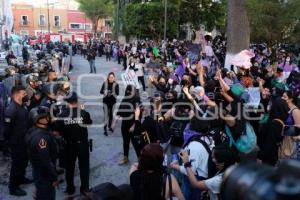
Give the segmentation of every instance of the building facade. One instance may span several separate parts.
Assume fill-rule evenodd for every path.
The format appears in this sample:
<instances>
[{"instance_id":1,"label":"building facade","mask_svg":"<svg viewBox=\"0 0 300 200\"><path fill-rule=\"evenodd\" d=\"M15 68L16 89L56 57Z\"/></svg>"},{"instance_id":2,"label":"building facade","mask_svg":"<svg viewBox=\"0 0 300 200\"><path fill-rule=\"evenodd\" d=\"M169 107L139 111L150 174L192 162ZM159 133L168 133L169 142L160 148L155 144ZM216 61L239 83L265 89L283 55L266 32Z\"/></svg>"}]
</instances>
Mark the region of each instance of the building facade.
<instances>
[{"instance_id":1,"label":"building facade","mask_svg":"<svg viewBox=\"0 0 300 200\"><path fill-rule=\"evenodd\" d=\"M14 19L14 23L13 30L15 34L22 35L22 36L27 35L34 35L34 24L35 22L33 12L34 12L34 8L32 5L22 4L14 4L13 3L12 8Z\"/></svg>"},{"instance_id":2,"label":"building facade","mask_svg":"<svg viewBox=\"0 0 300 200\"><path fill-rule=\"evenodd\" d=\"M91 20L88 19L84 13L77 10L69 10L67 16L68 25L67 28L68 32L71 33L75 34L78 33L78 34L91 33L92 31L92 24Z\"/></svg>"},{"instance_id":3,"label":"building facade","mask_svg":"<svg viewBox=\"0 0 300 200\"><path fill-rule=\"evenodd\" d=\"M38 0L35 5L30 0L12 0L13 4L12 7L14 19L14 32L19 35L40 36L41 34L52 33L60 33L79 34L92 33L93 26L91 21L83 12L79 11L79 4L74 0L62 0L54 2L51 0ZM110 37L112 34L112 19L99 19L98 29L99 35L103 37Z\"/></svg>"},{"instance_id":4,"label":"building facade","mask_svg":"<svg viewBox=\"0 0 300 200\"><path fill-rule=\"evenodd\" d=\"M34 35L36 35L48 33L56 33L67 32L67 10L59 8L49 7L49 9L47 8L39 8L35 7L33 12L35 24L34 22Z\"/></svg>"}]
</instances>

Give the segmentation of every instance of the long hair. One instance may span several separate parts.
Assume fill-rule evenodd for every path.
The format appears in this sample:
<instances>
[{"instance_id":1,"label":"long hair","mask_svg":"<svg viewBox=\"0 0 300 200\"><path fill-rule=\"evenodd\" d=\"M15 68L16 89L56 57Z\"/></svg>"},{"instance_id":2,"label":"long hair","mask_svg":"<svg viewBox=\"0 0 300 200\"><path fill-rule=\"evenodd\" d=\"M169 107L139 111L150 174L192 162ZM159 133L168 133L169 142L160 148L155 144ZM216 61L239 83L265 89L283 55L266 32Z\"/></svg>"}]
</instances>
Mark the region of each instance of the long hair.
<instances>
[{"instance_id":1,"label":"long hair","mask_svg":"<svg viewBox=\"0 0 300 200\"><path fill-rule=\"evenodd\" d=\"M213 152L214 156L218 163L224 163L224 168L220 171L223 172L229 167L236 163L237 159L237 157L236 152L226 144L220 144L216 146L215 146L213 150Z\"/></svg>"},{"instance_id":2,"label":"long hair","mask_svg":"<svg viewBox=\"0 0 300 200\"><path fill-rule=\"evenodd\" d=\"M115 78L115 76L114 72L109 72L107 76L107 80L106 80L108 84L109 80L110 75L113 75Z\"/></svg>"},{"instance_id":3,"label":"long hair","mask_svg":"<svg viewBox=\"0 0 300 200\"><path fill-rule=\"evenodd\" d=\"M152 143L145 146L141 152L141 154L139 160L138 170L140 171L140 179L139 192L141 196L141 199L146 200L163 200L162 193L163 187L163 177L164 169L163 164L164 156L162 147L158 144L156 144Z\"/></svg>"},{"instance_id":4,"label":"long hair","mask_svg":"<svg viewBox=\"0 0 300 200\"><path fill-rule=\"evenodd\" d=\"M139 165L138 169L142 171L152 171L160 173L163 173L164 169L163 164L164 156L162 147L158 144L156 144L152 143L145 146L141 152L141 155L139 161Z\"/></svg>"}]
</instances>

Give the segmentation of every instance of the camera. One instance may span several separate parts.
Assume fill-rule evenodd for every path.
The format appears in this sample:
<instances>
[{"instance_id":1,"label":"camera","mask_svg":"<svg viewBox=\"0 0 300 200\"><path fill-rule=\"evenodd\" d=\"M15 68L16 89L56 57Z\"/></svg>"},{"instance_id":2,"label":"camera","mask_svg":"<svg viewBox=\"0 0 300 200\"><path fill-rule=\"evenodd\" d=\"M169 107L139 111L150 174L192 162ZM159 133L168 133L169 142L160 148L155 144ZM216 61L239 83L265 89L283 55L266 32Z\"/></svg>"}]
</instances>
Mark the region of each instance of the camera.
<instances>
[{"instance_id":1,"label":"camera","mask_svg":"<svg viewBox=\"0 0 300 200\"><path fill-rule=\"evenodd\" d=\"M222 184L221 189L221 194L222 200L300 200L300 162L296 160L285 160L279 164L278 168L274 168L270 166L253 163L242 164L233 166L228 169L225 173Z\"/></svg>"}]
</instances>

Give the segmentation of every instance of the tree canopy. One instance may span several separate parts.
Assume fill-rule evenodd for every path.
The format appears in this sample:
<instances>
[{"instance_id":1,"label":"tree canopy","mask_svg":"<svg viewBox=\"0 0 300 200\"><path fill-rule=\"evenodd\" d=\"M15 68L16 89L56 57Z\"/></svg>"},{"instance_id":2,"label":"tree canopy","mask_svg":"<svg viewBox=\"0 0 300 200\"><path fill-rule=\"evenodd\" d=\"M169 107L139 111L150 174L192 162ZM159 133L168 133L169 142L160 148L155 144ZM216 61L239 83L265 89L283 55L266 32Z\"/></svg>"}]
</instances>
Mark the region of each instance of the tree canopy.
<instances>
[{"instance_id":1,"label":"tree canopy","mask_svg":"<svg viewBox=\"0 0 300 200\"><path fill-rule=\"evenodd\" d=\"M152 2L146 4L136 3L132 3L127 5L125 9L123 24L122 29L123 32L128 39L131 36L135 36L138 38L142 38L161 39L163 35L164 31L164 2ZM179 17L178 6L172 4L168 4L167 9L168 9L167 20L168 20L167 27L167 37L176 37L178 33L179 25L178 27Z\"/></svg>"},{"instance_id":2,"label":"tree canopy","mask_svg":"<svg viewBox=\"0 0 300 200\"><path fill-rule=\"evenodd\" d=\"M285 1L281 0L263 0L265 1L257 0L248 0L248 15L250 19L251 35L251 41L258 42L266 42L270 44L273 44L280 41L291 41L289 42L299 41L300 11L300 0L289 0Z\"/></svg>"},{"instance_id":3,"label":"tree canopy","mask_svg":"<svg viewBox=\"0 0 300 200\"><path fill-rule=\"evenodd\" d=\"M112 1L110 0L77 0L79 4L79 9L86 14L87 17L92 21L93 25L93 30L95 34L97 32L98 24L99 19L104 18L106 18L112 15Z\"/></svg>"},{"instance_id":4,"label":"tree canopy","mask_svg":"<svg viewBox=\"0 0 300 200\"><path fill-rule=\"evenodd\" d=\"M206 29L210 31L214 28L218 28L217 29L222 31L222 33L225 29L226 9L226 1L224 0L215 1L211 0L182 0L180 6L180 24L191 23L194 28L198 29L201 24L205 25Z\"/></svg>"}]
</instances>

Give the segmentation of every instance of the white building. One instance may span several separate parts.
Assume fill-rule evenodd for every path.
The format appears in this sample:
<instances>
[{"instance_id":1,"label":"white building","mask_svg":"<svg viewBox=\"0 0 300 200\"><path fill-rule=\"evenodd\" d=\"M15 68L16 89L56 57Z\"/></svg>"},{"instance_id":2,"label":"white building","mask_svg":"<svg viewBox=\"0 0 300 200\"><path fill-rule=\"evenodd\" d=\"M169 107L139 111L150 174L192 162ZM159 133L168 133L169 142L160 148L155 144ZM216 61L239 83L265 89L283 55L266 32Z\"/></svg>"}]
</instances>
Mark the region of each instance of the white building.
<instances>
[{"instance_id":1,"label":"white building","mask_svg":"<svg viewBox=\"0 0 300 200\"><path fill-rule=\"evenodd\" d=\"M11 0L0 0L0 37L1 44L3 42L1 41L7 37L10 37L11 32L13 25L13 17L11 5Z\"/></svg>"}]
</instances>

